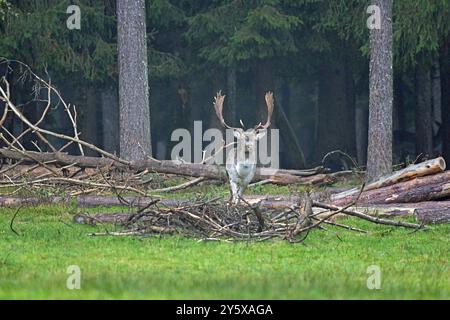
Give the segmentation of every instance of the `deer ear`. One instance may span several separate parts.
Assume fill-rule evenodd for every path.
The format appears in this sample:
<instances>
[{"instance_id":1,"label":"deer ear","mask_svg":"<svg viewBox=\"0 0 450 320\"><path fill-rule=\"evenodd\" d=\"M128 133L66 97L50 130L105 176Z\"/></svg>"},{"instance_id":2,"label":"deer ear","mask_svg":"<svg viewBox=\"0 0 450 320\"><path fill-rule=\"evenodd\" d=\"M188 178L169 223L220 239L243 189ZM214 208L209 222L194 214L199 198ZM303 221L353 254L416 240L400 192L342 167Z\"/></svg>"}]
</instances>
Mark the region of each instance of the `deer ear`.
<instances>
[{"instance_id":1,"label":"deer ear","mask_svg":"<svg viewBox=\"0 0 450 320\"><path fill-rule=\"evenodd\" d=\"M256 139L258 140L262 138L266 135L267 131L268 130L259 130L256 135Z\"/></svg>"}]
</instances>

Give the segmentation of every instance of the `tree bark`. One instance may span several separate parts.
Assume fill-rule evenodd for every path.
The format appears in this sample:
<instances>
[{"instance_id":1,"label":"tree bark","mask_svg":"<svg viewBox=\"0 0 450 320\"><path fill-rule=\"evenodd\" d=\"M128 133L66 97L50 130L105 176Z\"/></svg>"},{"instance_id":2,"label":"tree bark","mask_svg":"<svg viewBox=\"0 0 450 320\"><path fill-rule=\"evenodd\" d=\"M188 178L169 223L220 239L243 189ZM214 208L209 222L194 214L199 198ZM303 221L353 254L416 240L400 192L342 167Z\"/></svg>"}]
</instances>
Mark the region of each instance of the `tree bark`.
<instances>
[{"instance_id":1,"label":"tree bark","mask_svg":"<svg viewBox=\"0 0 450 320\"><path fill-rule=\"evenodd\" d=\"M431 101L432 103L431 88L431 68L426 63L422 57L416 67L415 81L416 95L415 124L416 126L416 153L417 155L421 154L425 156L431 156L433 152L432 143L433 143L432 136L432 132L433 128L432 123L432 108Z\"/></svg>"},{"instance_id":2,"label":"tree bark","mask_svg":"<svg viewBox=\"0 0 450 320\"><path fill-rule=\"evenodd\" d=\"M76 206L80 208L95 207L109 207L113 206L115 207L128 206L131 202L135 208L142 208L147 206L155 201L155 197L129 196L124 196L122 197L126 202L116 196L105 196L85 195L73 197L52 196L43 198L41 197L30 197L2 196L0 194L0 207L16 207L26 205L53 204L71 203L74 202ZM288 199L269 198L261 196L256 196L248 195L243 198L250 204L256 204L260 207L270 209L283 209L297 205L303 200L299 197ZM190 202L185 199L161 199L157 204L168 207L178 207L188 205Z\"/></svg>"},{"instance_id":3,"label":"tree bark","mask_svg":"<svg viewBox=\"0 0 450 320\"><path fill-rule=\"evenodd\" d=\"M370 72L369 80L370 84L369 121L367 175L366 177L367 181L373 180L381 176L392 172L392 124L393 102L393 58L392 43L393 39L392 22L392 0L373 0L372 4L376 5L380 8L381 14L381 29L374 29L370 31Z\"/></svg>"},{"instance_id":4,"label":"tree bark","mask_svg":"<svg viewBox=\"0 0 450 320\"><path fill-rule=\"evenodd\" d=\"M450 198L450 170L442 173L428 176L420 177L409 181L398 183L394 185L367 191L362 193L358 201L357 205L378 204L405 203L411 203ZM331 198L333 204L340 206L348 204L355 200L356 194L340 198L339 194L335 194Z\"/></svg>"},{"instance_id":5,"label":"tree bark","mask_svg":"<svg viewBox=\"0 0 450 320\"><path fill-rule=\"evenodd\" d=\"M118 49L119 71L119 94L120 116L120 153L122 158L129 160L137 160L144 159L146 155L151 155L150 113L149 104L148 72L145 9L145 0L122 0L117 2Z\"/></svg>"},{"instance_id":6,"label":"tree bark","mask_svg":"<svg viewBox=\"0 0 450 320\"><path fill-rule=\"evenodd\" d=\"M414 217L417 222L427 225L432 224L450 223L450 201L429 201L427 202L409 203L385 205L374 205L370 207L358 207L359 210L364 210L370 213L368 214L391 218L398 217L406 217L410 216Z\"/></svg>"},{"instance_id":7,"label":"tree bark","mask_svg":"<svg viewBox=\"0 0 450 320\"><path fill-rule=\"evenodd\" d=\"M434 174L442 172L446 169L446 164L445 160L441 157L433 159L420 163L411 165L390 175L381 178L369 184L365 185L364 191L367 191L384 187L396 184L404 181L411 180L415 178ZM347 197L351 195L357 194L359 192L359 188L355 188L347 191L342 192L333 196L335 200Z\"/></svg>"},{"instance_id":8,"label":"tree bark","mask_svg":"<svg viewBox=\"0 0 450 320\"><path fill-rule=\"evenodd\" d=\"M356 210L365 211L369 216L384 217L414 216L417 222L424 224L450 223L450 203L447 201L432 202L421 202L413 204L398 204L386 206L381 205L377 205L369 207L351 207L347 210L354 213ZM17 207L27 205L54 204L75 203L77 207L81 208L96 207L100 206L105 207L111 207L130 206L116 196L89 196L65 197L56 196L43 198L35 197L22 197L0 196L0 207ZM85 215L78 215L74 216L74 221L80 223L94 224L95 222L114 223L127 221L133 214L125 213L110 213L91 216ZM244 198L249 204L257 203L259 208L272 209L281 209L297 205L301 198L282 200L249 196L244 196ZM155 201L155 197L122 197L129 203L138 208L144 208ZM158 204L168 207L175 207L184 206L188 204L185 199L178 200L172 199L160 200ZM336 216L336 218L346 216L341 214ZM320 214L316 217L321 218ZM318 212L313 209L314 213Z\"/></svg>"},{"instance_id":9,"label":"tree bark","mask_svg":"<svg viewBox=\"0 0 450 320\"><path fill-rule=\"evenodd\" d=\"M450 207L439 207L439 206L435 208L420 208L415 210L414 213L416 220L417 221L424 224L433 224L450 223Z\"/></svg>"},{"instance_id":10,"label":"tree bark","mask_svg":"<svg viewBox=\"0 0 450 320\"><path fill-rule=\"evenodd\" d=\"M209 165L198 163L182 163L177 161L167 160L158 161L151 159L132 161L130 165L126 165L107 158L98 157L74 156L64 153L52 153L26 152L29 156L25 158L22 153L4 148L0 148L0 158L7 158L15 160L23 160L27 163L35 163L29 159L34 159L42 163L50 162L53 164L58 164L63 166L76 164L77 167L88 168L95 168L113 166L117 168L130 169L134 171L141 171L146 170L153 172L196 177L203 177L221 180L227 180L227 175L224 167L216 165ZM330 183L335 181L335 175L319 174L323 168L320 167L308 170L278 170L275 175L269 176L262 174L258 167L253 181L268 180L273 183L282 185L295 183L313 185L311 184Z\"/></svg>"}]
</instances>

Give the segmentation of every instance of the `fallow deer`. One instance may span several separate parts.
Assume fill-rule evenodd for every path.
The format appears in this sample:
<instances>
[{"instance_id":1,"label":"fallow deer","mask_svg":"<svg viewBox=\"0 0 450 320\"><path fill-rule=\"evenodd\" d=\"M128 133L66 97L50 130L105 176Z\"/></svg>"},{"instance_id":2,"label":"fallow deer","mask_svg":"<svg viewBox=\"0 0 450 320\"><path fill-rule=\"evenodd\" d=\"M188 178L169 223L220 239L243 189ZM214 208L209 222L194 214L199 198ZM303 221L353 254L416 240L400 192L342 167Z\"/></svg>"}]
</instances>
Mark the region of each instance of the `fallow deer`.
<instances>
[{"instance_id":1,"label":"fallow deer","mask_svg":"<svg viewBox=\"0 0 450 320\"><path fill-rule=\"evenodd\" d=\"M256 154L257 148L257 141L265 135L270 124L274 107L273 92L266 92L265 99L268 112L266 124L260 123L252 129L245 130L241 128L232 127L226 124L223 115L223 105L225 97L220 90L214 98L214 106L216 114L222 126L233 131L233 135L237 140L237 146L230 150L226 158L226 169L230 184L231 195L230 199L233 204L238 204L245 190L254 177L257 165L257 158Z\"/></svg>"}]
</instances>

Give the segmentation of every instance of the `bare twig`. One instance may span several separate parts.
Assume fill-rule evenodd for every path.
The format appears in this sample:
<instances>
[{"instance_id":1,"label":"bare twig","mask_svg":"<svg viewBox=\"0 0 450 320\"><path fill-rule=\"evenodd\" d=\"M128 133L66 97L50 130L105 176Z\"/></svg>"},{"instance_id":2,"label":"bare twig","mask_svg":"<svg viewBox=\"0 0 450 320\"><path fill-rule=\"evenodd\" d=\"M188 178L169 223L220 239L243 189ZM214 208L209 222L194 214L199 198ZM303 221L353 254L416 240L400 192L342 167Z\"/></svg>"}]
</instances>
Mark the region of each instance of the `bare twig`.
<instances>
[{"instance_id":1,"label":"bare twig","mask_svg":"<svg viewBox=\"0 0 450 320\"><path fill-rule=\"evenodd\" d=\"M20 210L21 210L22 206L20 206L15 212L10 222L10 230L18 236L20 236L20 235L13 227L14 221Z\"/></svg>"}]
</instances>

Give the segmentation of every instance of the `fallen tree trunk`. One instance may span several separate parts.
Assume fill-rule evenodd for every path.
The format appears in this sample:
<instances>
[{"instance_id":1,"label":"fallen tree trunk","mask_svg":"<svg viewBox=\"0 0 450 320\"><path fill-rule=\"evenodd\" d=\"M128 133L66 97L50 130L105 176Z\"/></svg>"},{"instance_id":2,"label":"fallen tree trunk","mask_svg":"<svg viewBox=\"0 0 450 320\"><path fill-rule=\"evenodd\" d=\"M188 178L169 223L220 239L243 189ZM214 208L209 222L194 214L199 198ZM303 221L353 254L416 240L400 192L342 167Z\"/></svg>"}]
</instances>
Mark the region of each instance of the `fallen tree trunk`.
<instances>
[{"instance_id":1,"label":"fallen tree trunk","mask_svg":"<svg viewBox=\"0 0 450 320\"><path fill-rule=\"evenodd\" d=\"M19 152L5 148L0 148L0 158L4 158L27 162L36 163L36 162L57 164L62 166L73 165L83 168L113 167L138 171L148 170L150 172L197 177L202 177L221 180L227 180L227 175L224 166L192 163L184 163L179 161L165 160L160 161L153 159L132 162L128 165L106 158L70 155L66 153L45 153L28 151ZM309 170L285 170L281 169L277 170L275 174L270 176L263 174L261 169L257 169L255 176L254 181L268 180L272 183L281 185L297 183L300 184L324 184L334 182L337 175L333 174L318 174L325 170L321 167L317 167Z\"/></svg>"},{"instance_id":2,"label":"fallen tree trunk","mask_svg":"<svg viewBox=\"0 0 450 320\"><path fill-rule=\"evenodd\" d=\"M450 223L450 207L446 208L432 208L416 209L414 214L417 221L423 224L431 224Z\"/></svg>"},{"instance_id":3,"label":"fallen tree trunk","mask_svg":"<svg viewBox=\"0 0 450 320\"><path fill-rule=\"evenodd\" d=\"M108 207L119 206L131 206L139 208L146 206L155 200L155 198L143 197L125 197L119 198L116 196L88 196L66 197L57 196L41 198L37 197L18 197L0 196L0 207L34 206L44 204L66 204L74 201L76 206L81 208L86 207L104 206ZM167 206L179 206L185 201L181 200L162 200L157 203Z\"/></svg>"},{"instance_id":4,"label":"fallen tree trunk","mask_svg":"<svg viewBox=\"0 0 450 320\"><path fill-rule=\"evenodd\" d=\"M427 202L411 203L402 203L387 205L372 205L368 207L362 207L360 206L349 209L362 211L372 216L391 218L400 217L414 217L418 223L429 224L450 223L450 201L425 201Z\"/></svg>"},{"instance_id":5,"label":"fallen tree trunk","mask_svg":"<svg viewBox=\"0 0 450 320\"><path fill-rule=\"evenodd\" d=\"M348 209L343 209L342 212L343 213L350 216L360 218L374 223L388 225L405 227L406 228L415 228L419 227L415 224L394 220L389 220L371 216L361 212ZM336 211L342 209L338 207L319 202L313 201L313 206L325 209L332 211Z\"/></svg>"},{"instance_id":6,"label":"fallen tree trunk","mask_svg":"<svg viewBox=\"0 0 450 320\"><path fill-rule=\"evenodd\" d=\"M361 206L348 208L349 211L357 211L372 216L390 218L411 216L415 218L418 223L427 224L450 223L450 201L427 201L429 202L409 203L403 203L388 205L385 204L381 205ZM124 197L120 199L114 196L105 196L49 197L45 198L25 197L8 197L0 196L0 207L17 207L27 205L32 206L43 204L67 204L73 202L79 208L84 208L100 206L107 207L125 207L144 208L155 202L155 198L145 197ZM248 196L244 198L249 205L256 205L261 208L268 209L283 209L297 207L302 201L301 196L291 196L281 195L268 197L254 196ZM179 207L192 204L193 201L168 199L170 200L159 200L157 204L167 207ZM100 219L104 222L109 222L122 221L122 217L128 217L130 213L119 213L115 214L105 214L105 219ZM327 215L328 211L328 207L322 209L314 208L313 212L320 218ZM344 216L345 215L341 214L335 217L337 218Z\"/></svg>"},{"instance_id":7,"label":"fallen tree trunk","mask_svg":"<svg viewBox=\"0 0 450 320\"><path fill-rule=\"evenodd\" d=\"M437 157L439 158L429 160L418 164L411 165L401 170L397 171L390 175L381 178L373 182L366 185L364 190L368 191L392 185L419 177L431 175L445 171L446 167L445 160L441 157ZM334 196L334 200L342 199L358 193L360 189L354 188L336 195Z\"/></svg>"},{"instance_id":8,"label":"fallen tree trunk","mask_svg":"<svg viewBox=\"0 0 450 320\"><path fill-rule=\"evenodd\" d=\"M66 197L57 196L41 198L35 197L20 197L0 196L0 207L9 207L28 206L44 204L63 204L73 202L78 208L86 208L100 206L106 207L125 206L131 206L137 208L141 208L145 207L154 201L156 198L146 197L125 197L119 198L116 196L94 196L84 195L86 196ZM265 199L258 197L251 197L244 197L245 200L252 205L257 204L260 206L268 209L273 208L284 208L297 205L300 200L299 197L288 199L284 198L280 199L273 197ZM169 207L176 207L188 204L192 201L184 200L165 199L158 201L158 204Z\"/></svg>"},{"instance_id":9,"label":"fallen tree trunk","mask_svg":"<svg viewBox=\"0 0 450 320\"><path fill-rule=\"evenodd\" d=\"M22 165L18 165L12 164L14 165L3 165L0 169L0 178L4 178L4 173L11 177L12 176L38 176L47 174L51 172L50 170L45 167L38 165L40 164L32 165L28 164ZM69 167L64 169L69 177L80 169L76 167ZM85 168L83 173L94 173L96 169L92 168ZM46 164L50 169L56 170L61 169L54 165L50 164Z\"/></svg>"},{"instance_id":10,"label":"fallen tree trunk","mask_svg":"<svg viewBox=\"0 0 450 320\"><path fill-rule=\"evenodd\" d=\"M412 203L444 199L450 196L450 171L448 171L443 173L417 178L413 180L399 183L391 186L387 186L382 188L365 191L362 193L358 201L358 205L405 203ZM352 194L341 198L340 194L331 195L331 201L334 205L341 206L352 202L356 196Z\"/></svg>"},{"instance_id":11,"label":"fallen tree trunk","mask_svg":"<svg viewBox=\"0 0 450 320\"><path fill-rule=\"evenodd\" d=\"M226 175L225 169L219 166L190 163L185 163L174 161L160 161L152 159L131 162L130 165L124 164L108 158L100 157L78 156L70 155L66 153L53 153L28 151L24 152L19 152L5 148L0 148L0 157L15 160L22 160L29 163L37 163L34 160L44 163L49 162L63 166L71 165L75 165L82 168L95 168L112 166L118 168L129 169L135 171L142 171L146 169L152 172L175 174L198 177L203 176L208 178L225 179ZM24 154L29 155L27 159Z\"/></svg>"},{"instance_id":12,"label":"fallen tree trunk","mask_svg":"<svg viewBox=\"0 0 450 320\"><path fill-rule=\"evenodd\" d=\"M396 203L387 205L385 204L376 204L368 206L358 206L351 209L362 210L370 214L370 215L374 215L391 218L391 217L395 217L414 216L416 211L421 210L438 210L445 211L450 208L450 201L424 201L426 202L410 203Z\"/></svg>"}]
</instances>

